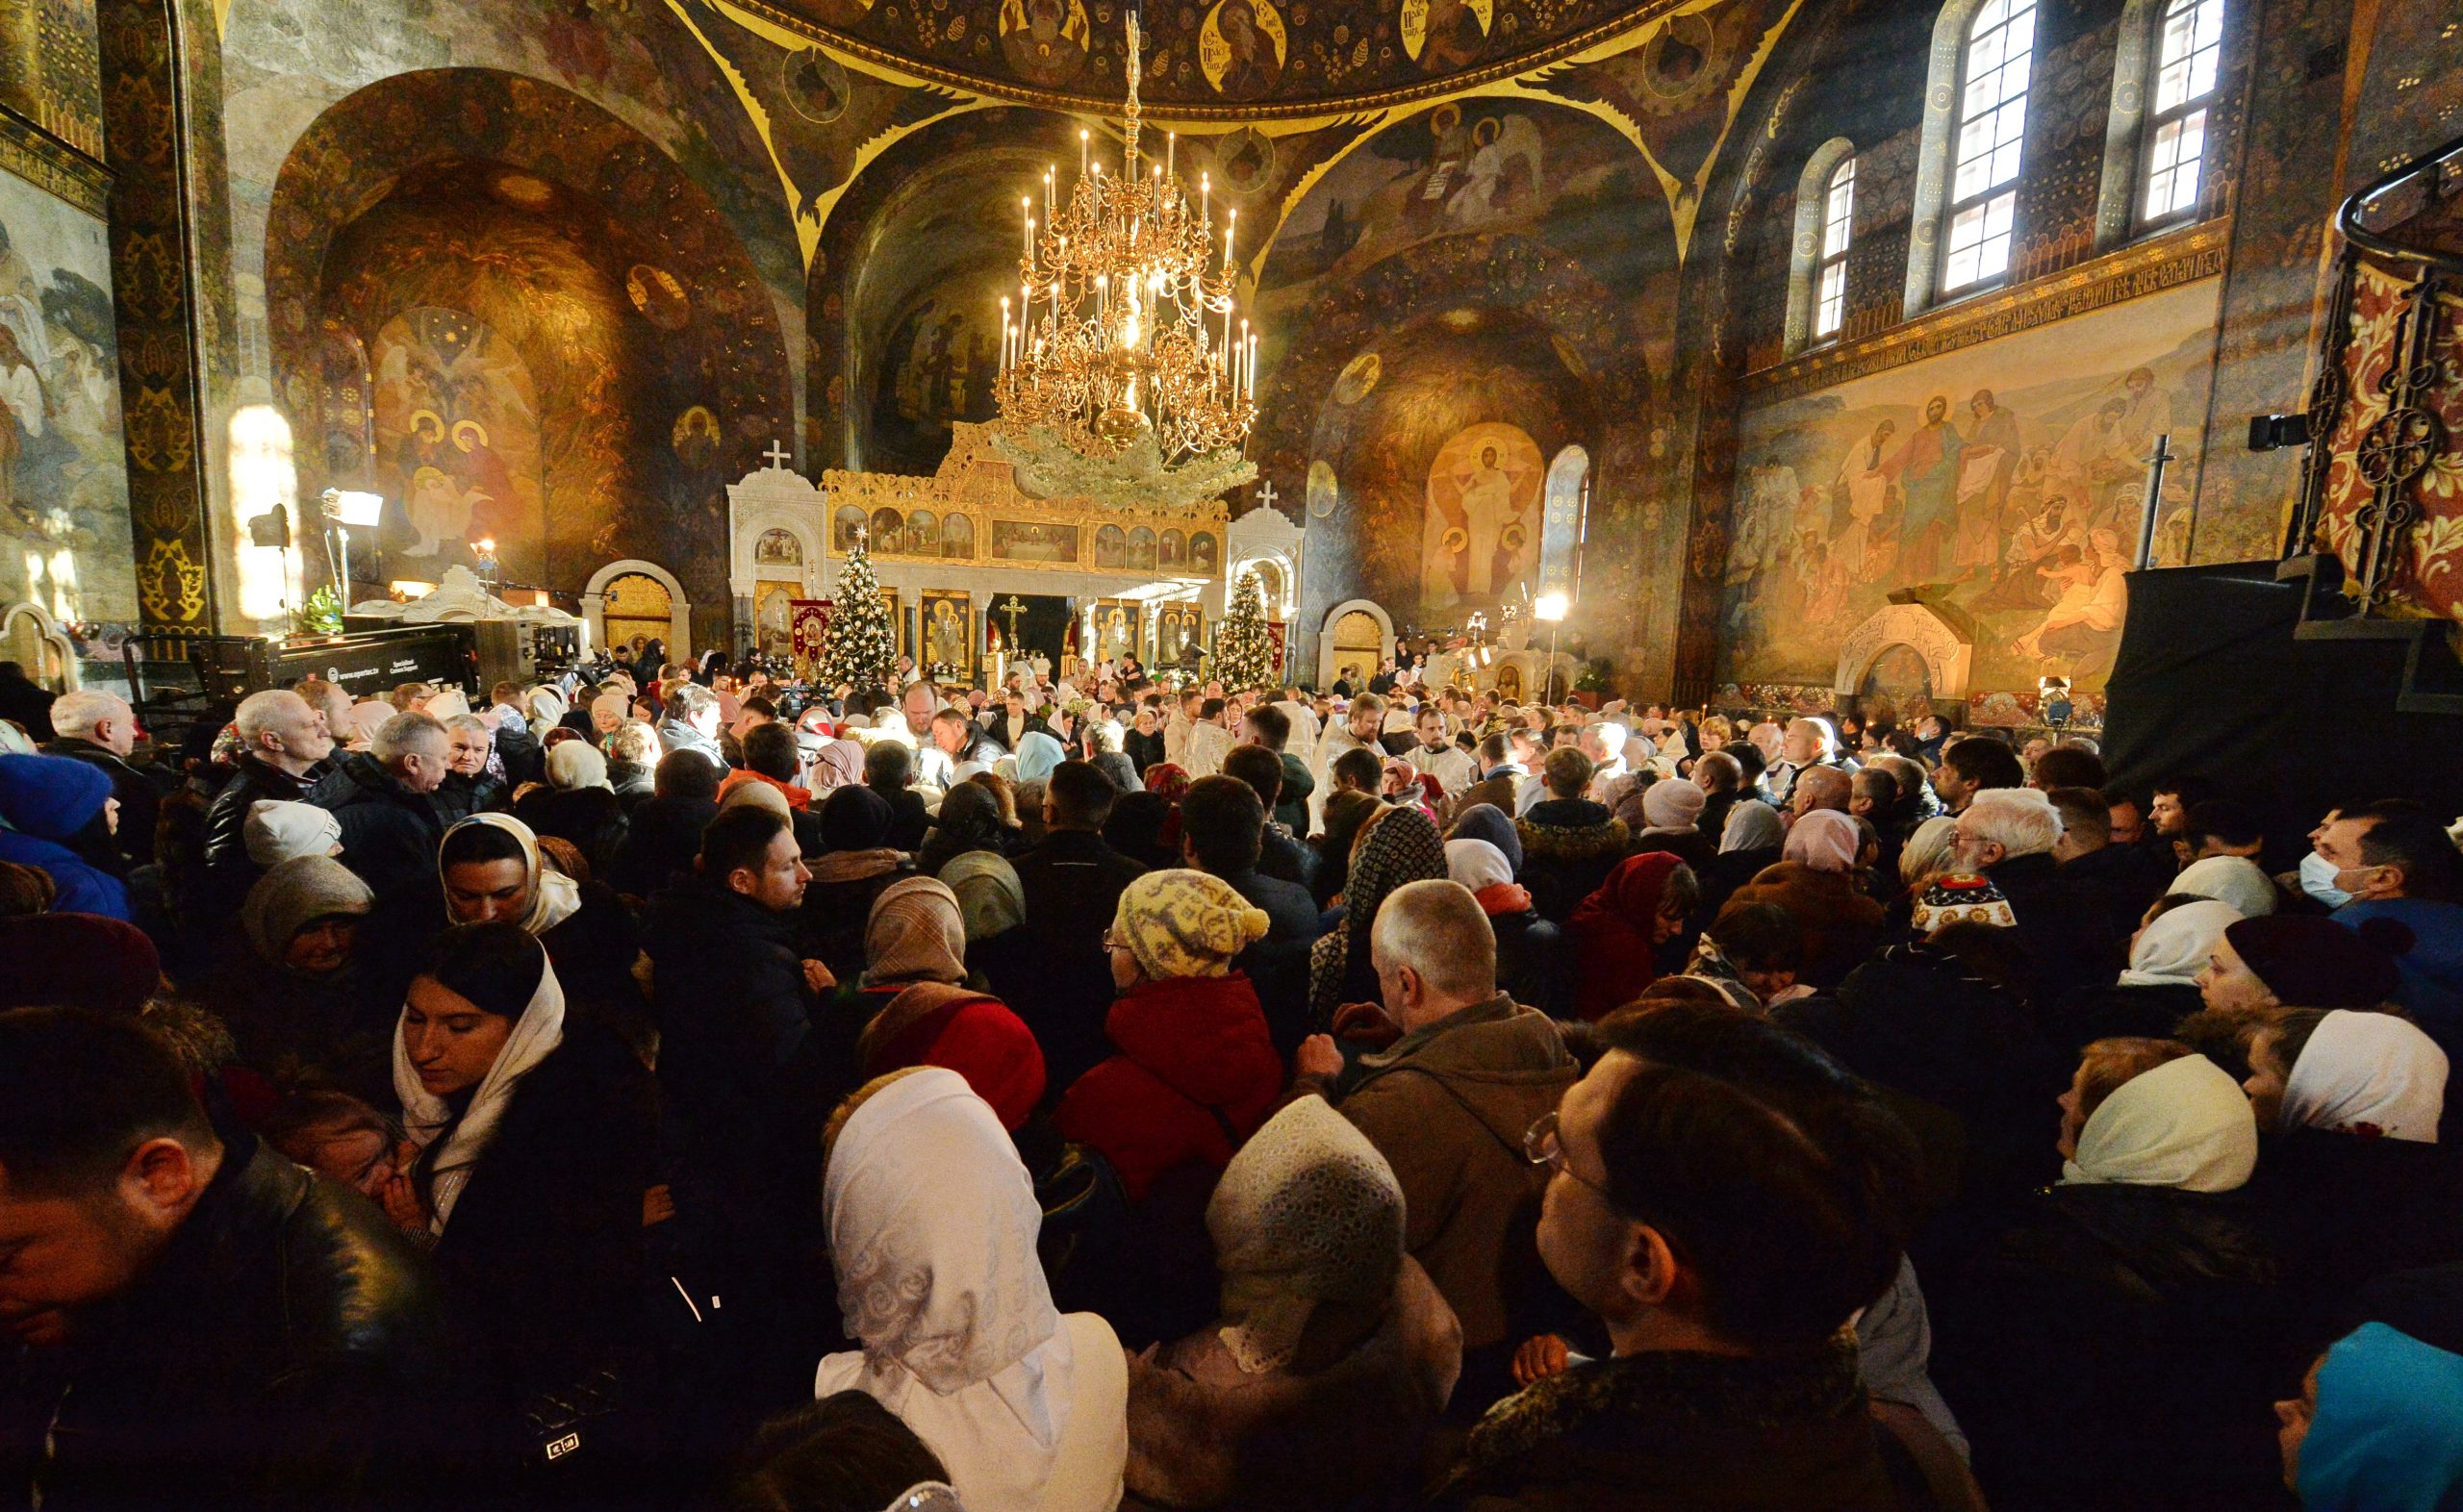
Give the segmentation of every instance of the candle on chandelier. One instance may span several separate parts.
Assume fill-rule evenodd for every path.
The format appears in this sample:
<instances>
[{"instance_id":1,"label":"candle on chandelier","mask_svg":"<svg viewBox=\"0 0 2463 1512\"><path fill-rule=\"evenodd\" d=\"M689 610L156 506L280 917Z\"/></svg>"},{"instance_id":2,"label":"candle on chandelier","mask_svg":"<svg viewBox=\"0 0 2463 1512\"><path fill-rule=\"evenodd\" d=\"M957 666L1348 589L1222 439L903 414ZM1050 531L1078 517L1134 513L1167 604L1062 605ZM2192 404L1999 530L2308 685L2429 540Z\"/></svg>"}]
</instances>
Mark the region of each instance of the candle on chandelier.
<instances>
[{"instance_id":1,"label":"candle on chandelier","mask_svg":"<svg viewBox=\"0 0 2463 1512\"><path fill-rule=\"evenodd\" d=\"M1247 382L1245 397L1254 402L1257 337L1252 335L1248 340L1248 356L1244 365L1244 371Z\"/></svg>"},{"instance_id":2,"label":"candle on chandelier","mask_svg":"<svg viewBox=\"0 0 2463 1512\"><path fill-rule=\"evenodd\" d=\"M1237 212L1235 207L1229 214L1227 224L1223 269L1228 273L1233 264L1233 246L1236 230Z\"/></svg>"},{"instance_id":3,"label":"candle on chandelier","mask_svg":"<svg viewBox=\"0 0 2463 1512\"><path fill-rule=\"evenodd\" d=\"M1166 171L1176 175L1176 156L1177 133L1167 133L1167 149Z\"/></svg>"},{"instance_id":4,"label":"candle on chandelier","mask_svg":"<svg viewBox=\"0 0 2463 1512\"><path fill-rule=\"evenodd\" d=\"M1005 372L1010 365L1014 341L1009 301L1004 295L1001 300L1003 318L1003 336L1000 365L1000 370Z\"/></svg>"},{"instance_id":5,"label":"candle on chandelier","mask_svg":"<svg viewBox=\"0 0 2463 1512\"><path fill-rule=\"evenodd\" d=\"M1080 174L1083 179L1088 173L1090 162L1090 133L1081 127L1080 136L1081 152Z\"/></svg>"},{"instance_id":6,"label":"candle on chandelier","mask_svg":"<svg viewBox=\"0 0 2463 1512\"><path fill-rule=\"evenodd\" d=\"M1210 172L1201 172L1201 218L1206 221L1210 230Z\"/></svg>"}]
</instances>

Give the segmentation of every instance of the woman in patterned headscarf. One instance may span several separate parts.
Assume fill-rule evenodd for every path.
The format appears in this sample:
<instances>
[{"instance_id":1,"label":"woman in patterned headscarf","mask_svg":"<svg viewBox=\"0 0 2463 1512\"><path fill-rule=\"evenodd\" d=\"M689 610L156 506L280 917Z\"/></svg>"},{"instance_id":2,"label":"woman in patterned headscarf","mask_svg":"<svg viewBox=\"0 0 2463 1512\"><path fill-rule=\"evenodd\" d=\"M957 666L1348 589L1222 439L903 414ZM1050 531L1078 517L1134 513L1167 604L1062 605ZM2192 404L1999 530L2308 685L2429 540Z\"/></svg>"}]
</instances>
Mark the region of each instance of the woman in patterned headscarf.
<instances>
[{"instance_id":1,"label":"woman in patterned headscarf","mask_svg":"<svg viewBox=\"0 0 2463 1512\"><path fill-rule=\"evenodd\" d=\"M1445 878L1447 871L1442 842L1430 817L1415 805L1391 805L1371 817L1356 838L1343 900L1345 916L1341 925L1319 939L1312 948L1310 966L1310 1013L1312 1025L1321 1032L1332 1027L1336 1011L1346 1002L1381 1002L1381 989L1370 960L1369 936L1378 909L1394 890L1412 881Z\"/></svg>"}]
</instances>

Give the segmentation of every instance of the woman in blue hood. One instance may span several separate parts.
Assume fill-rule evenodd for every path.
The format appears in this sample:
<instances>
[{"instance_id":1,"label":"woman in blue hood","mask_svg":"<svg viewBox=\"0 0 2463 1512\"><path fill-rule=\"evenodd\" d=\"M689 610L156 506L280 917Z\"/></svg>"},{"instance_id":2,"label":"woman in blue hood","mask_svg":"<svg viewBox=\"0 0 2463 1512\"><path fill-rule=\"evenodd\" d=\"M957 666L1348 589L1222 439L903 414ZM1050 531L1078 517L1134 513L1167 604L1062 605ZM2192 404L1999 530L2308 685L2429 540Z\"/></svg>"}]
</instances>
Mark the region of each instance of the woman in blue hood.
<instances>
[{"instance_id":1,"label":"woman in blue hood","mask_svg":"<svg viewBox=\"0 0 2463 1512\"><path fill-rule=\"evenodd\" d=\"M0 755L0 860L33 867L51 874L57 889L54 911L94 914L123 920L132 920L126 889L119 879L85 858L96 843L107 852L116 810L110 776L99 769L72 759L38 755Z\"/></svg>"}]
</instances>

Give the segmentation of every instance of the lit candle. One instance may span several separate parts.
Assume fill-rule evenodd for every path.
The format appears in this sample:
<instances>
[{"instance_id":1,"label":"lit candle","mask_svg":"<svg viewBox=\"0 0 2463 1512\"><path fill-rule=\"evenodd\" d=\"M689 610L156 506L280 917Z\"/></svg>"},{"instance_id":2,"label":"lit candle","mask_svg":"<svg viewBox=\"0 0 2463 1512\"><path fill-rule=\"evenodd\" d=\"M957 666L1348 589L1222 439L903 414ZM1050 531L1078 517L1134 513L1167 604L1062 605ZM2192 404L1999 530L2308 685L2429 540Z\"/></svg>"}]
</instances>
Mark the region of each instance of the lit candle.
<instances>
[{"instance_id":1,"label":"lit candle","mask_svg":"<svg viewBox=\"0 0 2463 1512\"><path fill-rule=\"evenodd\" d=\"M1044 177L1044 185L1046 191L1046 221L1052 218L1054 204L1055 167L1048 165L1047 171Z\"/></svg>"},{"instance_id":2,"label":"lit candle","mask_svg":"<svg viewBox=\"0 0 2463 1512\"><path fill-rule=\"evenodd\" d=\"M1167 154L1166 164L1167 170L1176 175L1176 156L1177 133L1167 133Z\"/></svg>"},{"instance_id":3,"label":"lit candle","mask_svg":"<svg viewBox=\"0 0 2463 1512\"><path fill-rule=\"evenodd\" d=\"M1009 365L1013 336L1009 300L1004 294L1001 301L1003 319L1003 343L1001 359L1001 367L1004 372Z\"/></svg>"},{"instance_id":4,"label":"lit candle","mask_svg":"<svg viewBox=\"0 0 2463 1512\"><path fill-rule=\"evenodd\" d=\"M1210 172L1201 172L1201 217L1210 226Z\"/></svg>"},{"instance_id":5,"label":"lit candle","mask_svg":"<svg viewBox=\"0 0 2463 1512\"><path fill-rule=\"evenodd\" d=\"M1021 196L1022 218L1025 226L1023 251L1029 259L1032 255L1032 238L1034 219L1031 214L1030 196Z\"/></svg>"},{"instance_id":6,"label":"lit candle","mask_svg":"<svg viewBox=\"0 0 2463 1512\"><path fill-rule=\"evenodd\" d=\"M1227 273L1233 264L1233 246L1236 230L1237 208L1229 213L1227 223L1224 263L1223 266Z\"/></svg>"},{"instance_id":7,"label":"lit candle","mask_svg":"<svg viewBox=\"0 0 2463 1512\"><path fill-rule=\"evenodd\" d=\"M1080 134L1081 155L1080 173L1082 178L1088 174L1090 156L1090 133L1085 129L1081 128Z\"/></svg>"}]
</instances>

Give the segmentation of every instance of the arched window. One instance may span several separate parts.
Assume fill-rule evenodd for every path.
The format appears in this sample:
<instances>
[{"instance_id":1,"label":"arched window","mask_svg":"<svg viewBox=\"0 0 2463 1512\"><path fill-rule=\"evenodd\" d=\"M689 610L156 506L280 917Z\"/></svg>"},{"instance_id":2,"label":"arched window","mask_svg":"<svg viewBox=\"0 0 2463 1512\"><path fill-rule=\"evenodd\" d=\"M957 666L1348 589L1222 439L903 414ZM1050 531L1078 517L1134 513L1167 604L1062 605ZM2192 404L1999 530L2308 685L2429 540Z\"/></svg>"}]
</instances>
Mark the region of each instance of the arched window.
<instances>
[{"instance_id":1,"label":"arched window","mask_svg":"<svg viewBox=\"0 0 2463 1512\"><path fill-rule=\"evenodd\" d=\"M2036 18L2035 0L1984 0L1970 23L1960 73L1949 190L1944 211L1941 292L1950 294L1997 278L2007 272L2015 229L2016 182L2021 164Z\"/></svg>"},{"instance_id":2,"label":"arched window","mask_svg":"<svg viewBox=\"0 0 2463 1512\"><path fill-rule=\"evenodd\" d=\"M1852 230L1855 172L1854 148L1844 138L1826 141L1809 157L1798 182L1783 341L1785 355L1793 356L1811 345L1836 337L1844 326L1845 260Z\"/></svg>"},{"instance_id":3,"label":"arched window","mask_svg":"<svg viewBox=\"0 0 2463 1512\"><path fill-rule=\"evenodd\" d=\"M1846 266L1853 214L1856 162L1852 157L1842 162L1833 173L1824 197L1823 224L1812 334L1818 340L1837 335L1843 322Z\"/></svg>"},{"instance_id":4,"label":"arched window","mask_svg":"<svg viewBox=\"0 0 2463 1512\"><path fill-rule=\"evenodd\" d=\"M2154 65L2151 113L2147 124L2140 218L2146 223L2164 221L2194 211L2199 202L2209 104L2217 83L2225 0L2171 0L2165 10Z\"/></svg>"}]
</instances>

